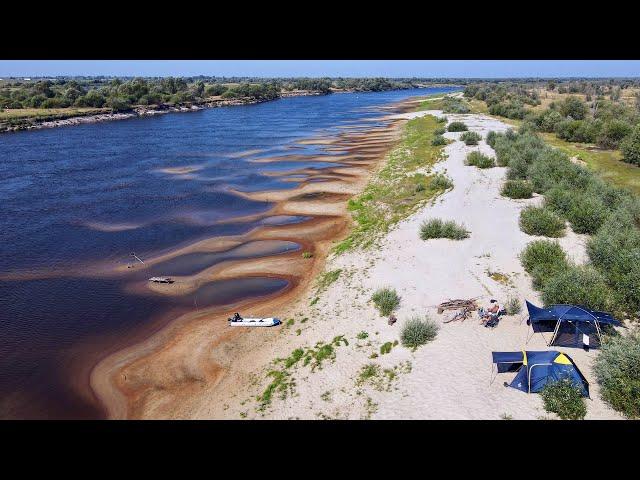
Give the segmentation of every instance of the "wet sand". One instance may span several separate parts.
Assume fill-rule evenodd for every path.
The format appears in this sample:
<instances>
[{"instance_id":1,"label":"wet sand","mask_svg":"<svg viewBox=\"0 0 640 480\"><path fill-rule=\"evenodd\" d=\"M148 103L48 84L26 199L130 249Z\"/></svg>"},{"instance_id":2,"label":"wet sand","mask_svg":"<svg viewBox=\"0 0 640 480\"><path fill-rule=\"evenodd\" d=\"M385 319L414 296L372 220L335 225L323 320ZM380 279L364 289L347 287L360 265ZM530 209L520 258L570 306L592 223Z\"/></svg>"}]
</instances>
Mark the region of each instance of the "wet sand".
<instances>
[{"instance_id":1,"label":"wet sand","mask_svg":"<svg viewBox=\"0 0 640 480\"><path fill-rule=\"evenodd\" d=\"M273 241L290 242L299 246L296 250L272 255L226 260L188 275L173 276L175 283L170 285L133 282L127 287L138 294L146 292L164 295L183 295L217 281L256 277L285 279L288 286L274 294L222 307L203 308L186 314L170 322L141 341L131 342L102 359L91 372L90 386L110 418L198 418L203 398L215 397L218 388L228 389L237 382L247 380L234 362L239 353L269 341L281 333L281 329L229 329L225 319L234 311L240 311L247 316L275 316L286 318L298 301L311 291L313 280L323 270L326 257L334 241L347 235L351 219L346 207L346 200L363 190L370 175L398 139L405 119L397 118L384 127L375 126L366 132L342 132L336 136L315 140L316 144L332 145L348 154L334 156L320 155L316 160L338 163L339 167L319 169L307 168L269 173L274 176L305 175L297 187L287 190L232 193L249 199L270 202L274 205L264 217L295 216L311 217L306 221L276 226L263 224L243 235L207 239L169 251L145 261L147 269L183 255L221 253L255 242ZM120 275L127 266L109 267L105 265L101 275ZM395 113L411 110L416 102L405 102L394 108ZM265 164L286 159L260 159ZM312 258L303 258L301 252L311 252Z\"/></svg>"}]
</instances>

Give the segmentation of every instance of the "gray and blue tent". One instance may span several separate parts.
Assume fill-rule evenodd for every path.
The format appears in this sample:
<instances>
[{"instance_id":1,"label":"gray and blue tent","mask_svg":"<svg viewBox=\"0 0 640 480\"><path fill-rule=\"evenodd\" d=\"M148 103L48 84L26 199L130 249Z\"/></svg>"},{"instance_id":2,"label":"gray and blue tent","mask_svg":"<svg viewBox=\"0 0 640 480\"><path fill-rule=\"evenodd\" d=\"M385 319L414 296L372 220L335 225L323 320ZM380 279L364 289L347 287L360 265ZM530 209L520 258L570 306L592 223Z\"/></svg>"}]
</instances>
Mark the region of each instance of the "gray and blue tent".
<instances>
[{"instance_id":1,"label":"gray and blue tent","mask_svg":"<svg viewBox=\"0 0 640 480\"><path fill-rule=\"evenodd\" d=\"M518 352L492 352L493 362L497 367L498 373L517 371L516 375L512 381L505 385L529 393L536 393L541 391L547 383L568 379L579 389L584 397L589 397L589 383L582 374L569 356L557 351L520 351Z\"/></svg>"},{"instance_id":2,"label":"gray and blue tent","mask_svg":"<svg viewBox=\"0 0 640 480\"><path fill-rule=\"evenodd\" d=\"M548 346L579 347L586 345L592 348L598 348L601 344L603 326L621 326L621 323L608 313L592 310L582 306L572 305L553 305L543 308L537 307L526 300L526 304L529 314L529 318L527 322L532 328L535 333L546 332L552 332L552 336Z\"/></svg>"}]
</instances>

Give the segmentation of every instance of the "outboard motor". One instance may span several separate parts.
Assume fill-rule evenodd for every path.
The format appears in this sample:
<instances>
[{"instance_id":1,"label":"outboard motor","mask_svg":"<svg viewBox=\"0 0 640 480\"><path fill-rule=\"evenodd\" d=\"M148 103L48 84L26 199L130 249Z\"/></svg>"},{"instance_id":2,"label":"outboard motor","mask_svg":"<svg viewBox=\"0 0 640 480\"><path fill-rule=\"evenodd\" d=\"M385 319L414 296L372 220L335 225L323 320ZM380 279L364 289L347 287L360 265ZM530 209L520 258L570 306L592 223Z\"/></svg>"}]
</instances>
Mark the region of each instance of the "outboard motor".
<instances>
[{"instance_id":1,"label":"outboard motor","mask_svg":"<svg viewBox=\"0 0 640 480\"><path fill-rule=\"evenodd\" d=\"M243 320L239 313L236 312L233 317L229 318L228 317L228 321L233 322L238 322Z\"/></svg>"}]
</instances>

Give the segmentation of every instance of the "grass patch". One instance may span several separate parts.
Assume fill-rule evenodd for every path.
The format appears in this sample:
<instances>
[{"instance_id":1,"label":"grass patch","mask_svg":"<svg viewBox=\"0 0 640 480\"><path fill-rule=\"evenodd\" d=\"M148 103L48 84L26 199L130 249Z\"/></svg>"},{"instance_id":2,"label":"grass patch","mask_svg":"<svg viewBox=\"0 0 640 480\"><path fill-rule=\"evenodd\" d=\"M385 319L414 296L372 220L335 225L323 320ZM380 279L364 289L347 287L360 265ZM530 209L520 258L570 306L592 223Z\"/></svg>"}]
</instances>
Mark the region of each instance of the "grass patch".
<instances>
[{"instance_id":1,"label":"grass patch","mask_svg":"<svg viewBox=\"0 0 640 480\"><path fill-rule=\"evenodd\" d=\"M439 327L435 322L427 317L422 318L415 315L404 324L401 333L401 342L403 346L414 350L423 345L436 338Z\"/></svg>"},{"instance_id":2,"label":"grass patch","mask_svg":"<svg viewBox=\"0 0 640 480\"><path fill-rule=\"evenodd\" d=\"M317 293L319 293L325 290L333 283L339 278L342 272L342 269L336 269L331 271L326 272L320 275L316 283Z\"/></svg>"},{"instance_id":3,"label":"grass patch","mask_svg":"<svg viewBox=\"0 0 640 480\"><path fill-rule=\"evenodd\" d=\"M433 137L431 144L433 146L443 146L448 144L448 143L447 139L440 134L438 134Z\"/></svg>"},{"instance_id":4,"label":"grass patch","mask_svg":"<svg viewBox=\"0 0 640 480\"><path fill-rule=\"evenodd\" d=\"M460 132L467 131L468 127L463 122L457 121L453 121L455 122L450 123L447 128L448 132Z\"/></svg>"},{"instance_id":5,"label":"grass patch","mask_svg":"<svg viewBox=\"0 0 640 480\"><path fill-rule=\"evenodd\" d=\"M477 151L473 151L468 154L465 160L465 164L471 166L475 166L482 169L495 167L495 160L492 158Z\"/></svg>"},{"instance_id":6,"label":"grass patch","mask_svg":"<svg viewBox=\"0 0 640 480\"><path fill-rule=\"evenodd\" d=\"M600 394L603 400L616 410L622 413L629 418L640 418L640 335L637 331L624 336L606 337L599 354L596 358L594 366L595 375L600 386Z\"/></svg>"},{"instance_id":7,"label":"grass patch","mask_svg":"<svg viewBox=\"0 0 640 480\"><path fill-rule=\"evenodd\" d=\"M357 339L362 340L367 339L369 335L368 332L364 331L360 331L356 336Z\"/></svg>"},{"instance_id":8,"label":"grass patch","mask_svg":"<svg viewBox=\"0 0 640 480\"><path fill-rule=\"evenodd\" d=\"M579 388L567 379L563 380L547 383L541 392L545 410L548 412L556 413L561 419L568 420L583 420L587 412L586 405Z\"/></svg>"},{"instance_id":9,"label":"grass patch","mask_svg":"<svg viewBox=\"0 0 640 480\"><path fill-rule=\"evenodd\" d=\"M529 235L552 237L554 238L564 236L565 232L565 223L563 219L550 209L545 207L528 206L521 211L519 221L520 229L525 233Z\"/></svg>"},{"instance_id":10,"label":"grass patch","mask_svg":"<svg viewBox=\"0 0 640 480\"><path fill-rule=\"evenodd\" d=\"M348 202L348 208L352 215L355 224L349 236L334 247L334 252L338 254L356 248L366 248L372 245L393 226L413 213L443 189L415 188L419 185L430 185L430 176L415 171L432 165L442 158L443 146L432 145L435 130L439 126L433 115L410 120L406 125L402 139L397 146L389 153L387 163L373 177L362 194Z\"/></svg>"},{"instance_id":11,"label":"grass patch","mask_svg":"<svg viewBox=\"0 0 640 480\"><path fill-rule=\"evenodd\" d=\"M397 293L395 289L386 287L377 290L373 295L371 299L378 310L381 316L388 316L399 306L401 297Z\"/></svg>"},{"instance_id":12,"label":"grass patch","mask_svg":"<svg viewBox=\"0 0 640 480\"><path fill-rule=\"evenodd\" d=\"M302 258L307 259L314 257L312 256L314 255L310 252L303 252L302 254Z\"/></svg>"},{"instance_id":13,"label":"grass patch","mask_svg":"<svg viewBox=\"0 0 640 480\"><path fill-rule=\"evenodd\" d=\"M425 240L439 238L446 238L454 240L461 240L469 237L469 233L464 226L458 224L453 221L445 221L436 218L434 219L426 220L421 224L420 231L420 239Z\"/></svg>"},{"instance_id":14,"label":"grass patch","mask_svg":"<svg viewBox=\"0 0 640 480\"><path fill-rule=\"evenodd\" d=\"M443 191L453 187L453 183L451 179L443 174L439 173L433 176L432 176L429 182L429 188L433 190L441 190Z\"/></svg>"},{"instance_id":15,"label":"grass patch","mask_svg":"<svg viewBox=\"0 0 640 480\"><path fill-rule=\"evenodd\" d=\"M461 135L460 140L462 140L467 146L471 146L478 145L479 140L482 140L482 136L476 132L466 131Z\"/></svg>"},{"instance_id":16,"label":"grass patch","mask_svg":"<svg viewBox=\"0 0 640 480\"><path fill-rule=\"evenodd\" d=\"M527 199L532 197L533 191L533 187L531 183L527 181L523 180L507 180L503 186L501 190L501 194L509 198L516 199Z\"/></svg>"}]
</instances>

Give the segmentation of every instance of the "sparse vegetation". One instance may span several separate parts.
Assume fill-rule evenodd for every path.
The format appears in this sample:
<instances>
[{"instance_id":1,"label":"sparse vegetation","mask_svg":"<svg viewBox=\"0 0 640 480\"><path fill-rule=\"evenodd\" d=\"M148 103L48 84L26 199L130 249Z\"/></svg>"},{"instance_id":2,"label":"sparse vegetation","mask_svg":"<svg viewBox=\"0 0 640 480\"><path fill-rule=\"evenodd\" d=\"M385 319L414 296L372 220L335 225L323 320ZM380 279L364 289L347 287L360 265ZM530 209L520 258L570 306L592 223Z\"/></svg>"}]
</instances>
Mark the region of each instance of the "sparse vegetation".
<instances>
[{"instance_id":1,"label":"sparse vegetation","mask_svg":"<svg viewBox=\"0 0 640 480\"><path fill-rule=\"evenodd\" d=\"M522 310L522 305L519 299L515 297L510 297L507 301L505 305L505 308L508 315L515 315L519 314Z\"/></svg>"},{"instance_id":2,"label":"sparse vegetation","mask_svg":"<svg viewBox=\"0 0 640 480\"><path fill-rule=\"evenodd\" d=\"M318 294L319 293L325 290L333 283L339 278L342 272L342 269L336 269L331 271L326 272L320 275L316 284Z\"/></svg>"},{"instance_id":3,"label":"sparse vegetation","mask_svg":"<svg viewBox=\"0 0 640 480\"><path fill-rule=\"evenodd\" d=\"M446 238L454 240L461 240L469 237L469 233L464 226L458 224L453 221L445 221L436 218L434 219L426 220L421 224L420 231L420 239L425 240L439 238Z\"/></svg>"},{"instance_id":4,"label":"sparse vegetation","mask_svg":"<svg viewBox=\"0 0 640 480\"><path fill-rule=\"evenodd\" d=\"M587 412L586 405L579 388L566 378L558 381L547 383L541 392L545 410L548 412L556 413L561 419L570 420L583 420Z\"/></svg>"},{"instance_id":5,"label":"sparse vegetation","mask_svg":"<svg viewBox=\"0 0 640 480\"><path fill-rule=\"evenodd\" d=\"M349 236L333 249L338 254L357 247L365 248L372 245L395 224L415 212L418 208L443 190L431 188L430 177L418 171L430 166L442 158L443 147L431 145L438 123L433 116L425 116L407 121L402 141L390 154L384 168L373 177L362 194L348 202L348 207L356 224ZM429 185L429 189L417 186L425 186Z\"/></svg>"},{"instance_id":6,"label":"sparse vegetation","mask_svg":"<svg viewBox=\"0 0 640 480\"><path fill-rule=\"evenodd\" d=\"M302 258L307 259L314 257L312 256L314 255L310 252L303 252L302 254Z\"/></svg>"},{"instance_id":7,"label":"sparse vegetation","mask_svg":"<svg viewBox=\"0 0 640 480\"><path fill-rule=\"evenodd\" d=\"M433 340L437 335L439 327L434 321L427 317L422 318L417 316L415 316L404 323L401 333L401 341L402 345L408 348L415 349Z\"/></svg>"},{"instance_id":8,"label":"sparse vegetation","mask_svg":"<svg viewBox=\"0 0 640 480\"><path fill-rule=\"evenodd\" d=\"M386 287L377 290L372 296L372 300L379 312L381 316L388 316L399 306L401 298L393 288Z\"/></svg>"},{"instance_id":9,"label":"sparse vegetation","mask_svg":"<svg viewBox=\"0 0 640 480\"><path fill-rule=\"evenodd\" d=\"M521 211L520 215L519 224L522 231L529 235L533 235L551 237L559 237L564 235L565 231L565 225L563 220L553 211L546 207L528 206Z\"/></svg>"}]
</instances>

